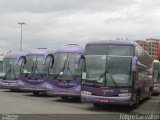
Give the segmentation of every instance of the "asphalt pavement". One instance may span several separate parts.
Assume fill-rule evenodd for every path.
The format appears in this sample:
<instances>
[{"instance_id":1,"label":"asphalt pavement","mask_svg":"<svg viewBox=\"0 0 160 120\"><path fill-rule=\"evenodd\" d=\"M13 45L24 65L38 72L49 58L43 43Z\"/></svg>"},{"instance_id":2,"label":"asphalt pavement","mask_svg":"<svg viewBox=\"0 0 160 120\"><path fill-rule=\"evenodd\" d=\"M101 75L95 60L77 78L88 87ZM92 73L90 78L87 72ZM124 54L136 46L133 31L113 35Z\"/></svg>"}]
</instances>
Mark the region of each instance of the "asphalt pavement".
<instances>
[{"instance_id":1,"label":"asphalt pavement","mask_svg":"<svg viewBox=\"0 0 160 120\"><path fill-rule=\"evenodd\" d=\"M97 108L95 108L92 104L88 103L82 103L81 104L80 99L70 99L66 101L63 100L59 97L50 97L46 95L41 94L43 95L36 96L31 93L21 92L12 92L9 90L4 89L0 89L0 114L2 115L0 118L5 118L6 113L7 114L16 115L20 116L18 120L21 118L26 119L30 117L36 119L40 118L45 119L51 119L56 118L54 119L60 118L61 120L65 119L66 120L67 117L71 120L71 119L78 120L86 118L92 118L92 120L97 119L103 119L110 118L107 120L124 119L128 119L124 116L126 115L139 114L151 114L155 115L160 114L160 95L158 96L152 96L152 98L151 99L142 101L139 106L135 109L136 108L130 108L125 106L109 105L104 106Z\"/></svg>"}]
</instances>

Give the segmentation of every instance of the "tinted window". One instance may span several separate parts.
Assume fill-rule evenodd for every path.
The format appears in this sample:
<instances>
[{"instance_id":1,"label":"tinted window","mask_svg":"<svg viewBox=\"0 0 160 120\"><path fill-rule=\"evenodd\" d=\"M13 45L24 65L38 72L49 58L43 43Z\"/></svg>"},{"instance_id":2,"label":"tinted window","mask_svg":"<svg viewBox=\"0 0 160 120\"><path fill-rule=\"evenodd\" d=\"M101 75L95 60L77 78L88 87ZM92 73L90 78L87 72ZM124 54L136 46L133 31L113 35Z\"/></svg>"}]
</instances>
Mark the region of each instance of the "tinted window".
<instances>
[{"instance_id":1,"label":"tinted window","mask_svg":"<svg viewBox=\"0 0 160 120\"><path fill-rule=\"evenodd\" d=\"M150 54L146 54L148 53L144 50L143 49L143 48L138 47L140 46L136 46L136 56L137 56L140 63L146 65L147 66L151 64L153 60L151 56L148 55Z\"/></svg>"},{"instance_id":2,"label":"tinted window","mask_svg":"<svg viewBox=\"0 0 160 120\"><path fill-rule=\"evenodd\" d=\"M106 54L110 55L114 55L125 56L133 56L133 46L129 45L100 45L96 44L98 45L90 45L86 46L86 54L91 55L108 55Z\"/></svg>"},{"instance_id":3,"label":"tinted window","mask_svg":"<svg viewBox=\"0 0 160 120\"><path fill-rule=\"evenodd\" d=\"M125 45L109 45L108 50L108 55L113 55L126 56L133 56L133 46Z\"/></svg>"},{"instance_id":4,"label":"tinted window","mask_svg":"<svg viewBox=\"0 0 160 120\"><path fill-rule=\"evenodd\" d=\"M107 55L107 49L108 49L107 45L101 45L95 44L97 45L87 45L86 48L86 52L85 50L86 54L91 55Z\"/></svg>"}]
</instances>

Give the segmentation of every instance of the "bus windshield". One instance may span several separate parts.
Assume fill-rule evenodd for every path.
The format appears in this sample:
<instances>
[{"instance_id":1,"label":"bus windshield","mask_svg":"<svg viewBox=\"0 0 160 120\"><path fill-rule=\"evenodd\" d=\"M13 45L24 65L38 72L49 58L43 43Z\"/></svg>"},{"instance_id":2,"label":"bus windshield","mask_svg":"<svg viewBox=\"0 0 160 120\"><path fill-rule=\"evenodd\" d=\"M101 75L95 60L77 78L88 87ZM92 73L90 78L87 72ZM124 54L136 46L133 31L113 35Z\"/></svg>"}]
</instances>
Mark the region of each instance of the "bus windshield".
<instances>
[{"instance_id":1,"label":"bus windshield","mask_svg":"<svg viewBox=\"0 0 160 120\"><path fill-rule=\"evenodd\" d=\"M131 74L131 62L132 58L131 57L127 57L113 56L108 56L107 63L106 79L106 86L130 86L132 85Z\"/></svg>"},{"instance_id":2,"label":"bus windshield","mask_svg":"<svg viewBox=\"0 0 160 120\"><path fill-rule=\"evenodd\" d=\"M86 51L85 51L87 55L85 55L85 70L82 75L83 83L86 84L102 86L116 86L114 87L121 86L130 86L132 85L131 74L131 62L133 54L133 46L129 45L90 45L92 46L87 46ZM97 50L96 52L96 48L97 46Z\"/></svg>"},{"instance_id":3,"label":"bus windshield","mask_svg":"<svg viewBox=\"0 0 160 120\"><path fill-rule=\"evenodd\" d=\"M89 84L93 82L94 83L99 85L103 85L104 83L104 75L106 67L106 56L104 55L88 55L85 57L86 63L86 75L85 82L87 82Z\"/></svg>"},{"instance_id":4,"label":"bus windshield","mask_svg":"<svg viewBox=\"0 0 160 120\"><path fill-rule=\"evenodd\" d=\"M58 53L54 55L54 65L51 73L49 74L52 74L54 78L54 79L67 80L73 80L78 77L80 78L81 74L81 70L80 68L76 69L75 68L75 60L76 60L78 55L80 54L78 53Z\"/></svg>"},{"instance_id":5,"label":"bus windshield","mask_svg":"<svg viewBox=\"0 0 160 120\"><path fill-rule=\"evenodd\" d=\"M42 55L30 55L26 56L26 61L27 61L23 71L24 75L25 74L31 75L32 78L33 76L36 77L40 77L47 74L48 68L49 67L45 64L43 64L44 58L44 56Z\"/></svg>"},{"instance_id":6,"label":"bus windshield","mask_svg":"<svg viewBox=\"0 0 160 120\"><path fill-rule=\"evenodd\" d=\"M0 77L4 79L10 80L11 79L17 79L19 77L20 73L19 68L18 70L18 66L16 66L16 62L17 60L13 58L4 58L3 61L3 69L1 73L1 76Z\"/></svg>"},{"instance_id":7,"label":"bus windshield","mask_svg":"<svg viewBox=\"0 0 160 120\"><path fill-rule=\"evenodd\" d=\"M102 55L88 55L85 57L86 61L86 78L83 78L85 83L93 85L91 84L102 86L129 86L132 84L131 75L131 57L125 57L107 56L109 57Z\"/></svg>"}]
</instances>

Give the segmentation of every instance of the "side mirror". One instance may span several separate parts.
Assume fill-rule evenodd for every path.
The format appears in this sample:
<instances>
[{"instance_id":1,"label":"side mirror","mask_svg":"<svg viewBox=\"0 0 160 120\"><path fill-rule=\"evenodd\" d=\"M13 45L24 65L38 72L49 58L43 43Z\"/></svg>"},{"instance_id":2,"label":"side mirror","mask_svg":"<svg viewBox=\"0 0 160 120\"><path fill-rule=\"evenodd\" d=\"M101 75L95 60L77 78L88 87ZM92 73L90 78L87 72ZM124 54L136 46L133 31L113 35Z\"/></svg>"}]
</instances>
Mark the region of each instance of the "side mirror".
<instances>
[{"instance_id":1,"label":"side mirror","mask_svg":"<svg viewBox=\"0 0 160 120\"><path fill-rule=\"evenodd\" d=\"M85 56L83 55L81 55L81 59L85 59Z\"/></svg>"},{"instance_id":2,"label":"side mirror","mask_svg":"<svg viewBox=\"0 0 160 120\"><path fill-rule=\"evenodd\" d=\"M43 64L44 66L46 64L48 57L51 57L52 58L51 67L52 69L54 62L54 56L52 55L48 55L46 56L45 56Z\"/></svg>"},{"instance_id":3,"label":"side mirror","mask_svg":"<svg viewBox=\"0 0 160 120\"><path fill-rule=\"evenodd\" d=\"M16 66L18 64L22 57L18 57L16 60Z\"/></svg>"},{"instance_id":4,"label":"side mirror","mask_svg":"<svg viewBox=\"0 0 160 120\"><path fill-rule=\"evenodd\" d=\"M52 70L54 63L54 56L52 56L52 62L50 67Z\"/></svg>"},{"instance_id":5,"label":"side mirror","mask_svg":"<svg viewBox=\"0 0 160 120\"><path fill-rule=\"evenodd\" d=\"M26 58L24 57L19 57L18 59L17 57L16 64L17 66L21 60L24 59L24 64L26 64Z\"/></svg>"},{"instance_id":6,"label":"side mirror","mask_svg":"<svg viewBox=\"0 0 160 120\"><path fill-rule=\"evenodd\" d=\"M137 72L137 57L135 55L132 59L132 63L131 68L132 66L131 70L132 68L132 72Z\"/></svg>"}]
</instances>

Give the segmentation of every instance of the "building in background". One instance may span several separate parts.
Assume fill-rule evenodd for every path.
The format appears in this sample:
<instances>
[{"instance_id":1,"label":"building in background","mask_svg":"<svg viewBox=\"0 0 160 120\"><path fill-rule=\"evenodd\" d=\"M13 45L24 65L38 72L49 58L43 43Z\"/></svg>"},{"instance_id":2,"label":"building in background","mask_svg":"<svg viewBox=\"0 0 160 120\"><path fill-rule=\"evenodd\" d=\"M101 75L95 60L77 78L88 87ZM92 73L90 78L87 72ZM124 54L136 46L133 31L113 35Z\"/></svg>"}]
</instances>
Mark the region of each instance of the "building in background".
<instances>
[{"instance_id":1,"label":"building in background","mask_svg":"<svg viewBox=\"0 0 160 120\"><path fill-rule=\"evenodd\" d=\"M137 40L136 42L145 50L146 50L149 54L150 55L154 58L152 59L156 59L160 61L160 39L156 39L150 38L151 39L146 39L146 41L142 40Z\"/></svg>"}]
</instances>

